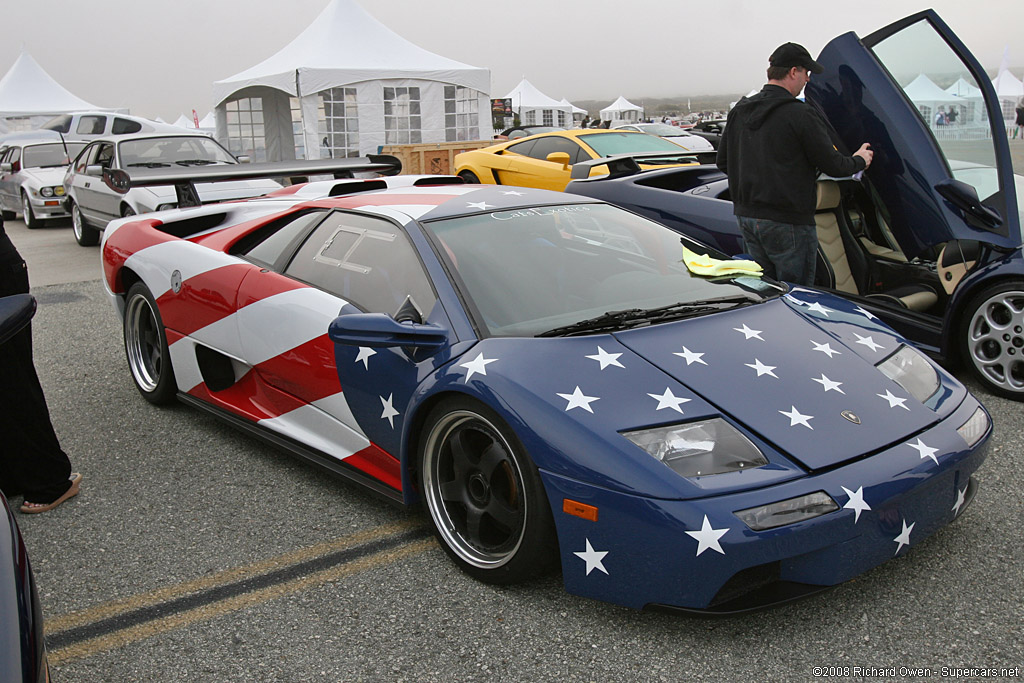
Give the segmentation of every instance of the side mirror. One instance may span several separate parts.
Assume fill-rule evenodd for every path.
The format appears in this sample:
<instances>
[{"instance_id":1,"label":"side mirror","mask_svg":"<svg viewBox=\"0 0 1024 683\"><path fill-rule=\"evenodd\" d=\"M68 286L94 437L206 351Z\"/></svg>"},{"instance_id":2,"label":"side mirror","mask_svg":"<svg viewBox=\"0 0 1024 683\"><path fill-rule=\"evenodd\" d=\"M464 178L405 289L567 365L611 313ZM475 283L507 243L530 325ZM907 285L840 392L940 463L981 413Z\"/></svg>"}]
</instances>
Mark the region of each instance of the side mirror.
<instances>
[{"instance_id":1,"label":"side mirror","mask_svg":"<svg viewBox=\"0 0 1024 683\"><path fill-rule=\"evenodd\" d=\"M995 210L981 202L974 187L964 182L953 179L946 179L936 184L935 189L940 195L967 215L979 221L985 228L994 229L999 227L1003 221L999 213Z\"/></svg>"},{"instance_id":2,"label":"side mirror","mask_svg":"<svg viewBox=\"0 0 1024 683\"><path fill-rule=\"evenodd\" d=\"M238 163L242 164L246 164L251 162L251 160L250 156L244 155L236 157Z\"/></svg>"},{"instance_id":3,"label":"side mirror","mask_svg":"<svg viewBox=\"0 0 1024 683\"><path fill-rule=\"evenodd\" d=\"M99 165L88 165L85 170L85 175L98 177L102 176L103 172L103 167Z\"/></svg>"},{"instance_id":4,"label":"side mirror","mask_svg":"<svg viewBox=\"0 0 1024 683\"><path fill-rule=\"evenodd\" d=\"M0 172L5 173L11 173L13 168L12 163L4 163L0 165Z\"/></svg>"},{"instance_id":5,"label":"side mirror","mask_svg":"<svg viewBox=\"0 0 1024 683\"><path fill-rule=\"evenodd\" d=\"M382 313L359 313L340 316L333 320L328 329L328 337L337 344L383 348L397 347L436 350L448 344L448 333L445 328L431 324L400 323L390 316Z\"/></svg>"},{"instance_id":6,"label":"side mirror","mask_svg":"<svg viewBox=\"0 0 1024 683\"><path fill-rule=\"evenodd\" d=\"M546 160L550 162L563 165L563 169L568 168L570 161L570 157L568 153L564 152L552 152L547 155Z\"/></svg>"}]
</instances>

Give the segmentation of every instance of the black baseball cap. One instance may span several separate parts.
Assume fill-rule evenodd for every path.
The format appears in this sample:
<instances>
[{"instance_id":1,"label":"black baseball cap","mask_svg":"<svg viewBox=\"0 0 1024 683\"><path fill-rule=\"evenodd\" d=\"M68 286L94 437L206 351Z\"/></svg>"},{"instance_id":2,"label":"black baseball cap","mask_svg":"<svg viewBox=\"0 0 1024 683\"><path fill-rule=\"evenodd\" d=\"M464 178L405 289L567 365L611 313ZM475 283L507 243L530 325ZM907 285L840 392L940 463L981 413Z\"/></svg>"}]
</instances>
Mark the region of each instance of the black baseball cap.
<instances>
[{"instance_id":1,"label":"black baseball cap","mask_svg":"<svg viewBox=\"0 0 1024 683\"><path fill-rule=\"evenodd\" d=\"M809 52L803 46L791 42L787 42L777 48L771 55L769 59L770 66L777 67L791 68L797 66L806 68L815 74L822 74L825 68L813 60Z\"/></svg>"}]
</instances>

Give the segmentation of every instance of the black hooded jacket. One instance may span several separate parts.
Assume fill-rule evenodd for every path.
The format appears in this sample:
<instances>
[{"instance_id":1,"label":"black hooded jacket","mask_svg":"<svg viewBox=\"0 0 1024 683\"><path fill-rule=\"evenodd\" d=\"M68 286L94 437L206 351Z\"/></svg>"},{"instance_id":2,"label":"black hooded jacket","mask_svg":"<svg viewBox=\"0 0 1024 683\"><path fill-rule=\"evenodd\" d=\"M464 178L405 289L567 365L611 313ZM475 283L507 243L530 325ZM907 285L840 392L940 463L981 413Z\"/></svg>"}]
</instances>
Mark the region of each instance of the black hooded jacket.
<instances>
[{"instance_id":1,"label":"black hooded jacket","mask_svg":"<svg viewBox=\"0 0 1024 683\"><path fill-rule=\"evenodd\" d=\"M835 177L848 176L866 168L863 158L843 155L834 148L823 118L813 107L795 98L784 88L768 83L760 92L740 100L730 113L717 153L717 166L728 175L735 215L801 225L813 225L816 202L815 181L819 171Z\"/></svg>"}]
</instances>

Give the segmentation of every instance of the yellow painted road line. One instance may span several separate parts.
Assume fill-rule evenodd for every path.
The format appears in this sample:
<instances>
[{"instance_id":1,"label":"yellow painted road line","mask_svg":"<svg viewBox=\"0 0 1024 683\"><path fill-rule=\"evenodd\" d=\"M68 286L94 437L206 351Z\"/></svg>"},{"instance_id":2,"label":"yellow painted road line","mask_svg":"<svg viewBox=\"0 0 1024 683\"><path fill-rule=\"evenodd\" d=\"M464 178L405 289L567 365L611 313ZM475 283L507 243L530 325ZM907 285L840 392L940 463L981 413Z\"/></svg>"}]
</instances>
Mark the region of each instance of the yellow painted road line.
<instances>
[{"instance_id":1,"label":"yellow painted road line","mask_svg":"<svg viewBox=\"0 0 1024 683\"><path fill-rule=\"evenodd\" d=\"M106 603L58 617L45 620L44 627L46 635L91 623L141 608L159 604L189 594L242 580L249 577L264 574L269 571L356 546L417 527L418 523L411 520L382 526L305 548L298 549L251 565L226 570L195 580L184 582L127 598Z\"/></svg>"}]
</instances>

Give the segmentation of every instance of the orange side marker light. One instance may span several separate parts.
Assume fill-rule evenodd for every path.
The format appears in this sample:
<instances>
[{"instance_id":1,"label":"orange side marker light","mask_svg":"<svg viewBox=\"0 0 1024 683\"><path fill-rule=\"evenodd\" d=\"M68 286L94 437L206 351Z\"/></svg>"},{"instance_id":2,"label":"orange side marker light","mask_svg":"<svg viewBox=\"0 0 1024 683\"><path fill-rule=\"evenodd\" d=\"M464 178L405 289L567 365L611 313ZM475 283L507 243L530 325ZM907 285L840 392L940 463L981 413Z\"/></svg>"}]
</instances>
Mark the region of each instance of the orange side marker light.
<instances>
[{"instance_id":1,"label":"orange side marker light","mask_svg":"<svg viewBox=\"0 0 1024 683\"><path fill-rule=\"evenodd\" d=\"M593 522L597 522L598 518L598 508L593 506L566 498L563 501L563 512Z\"/></svg>"}]
</instances>

